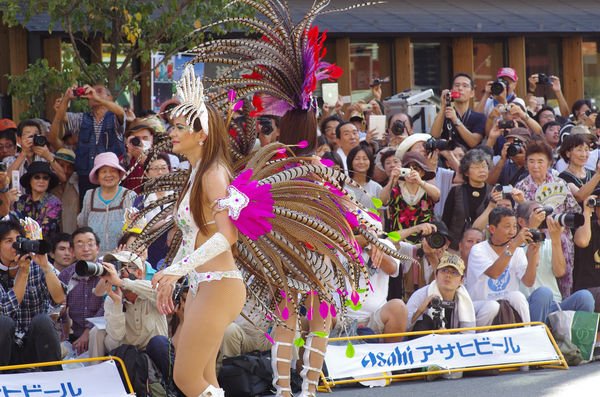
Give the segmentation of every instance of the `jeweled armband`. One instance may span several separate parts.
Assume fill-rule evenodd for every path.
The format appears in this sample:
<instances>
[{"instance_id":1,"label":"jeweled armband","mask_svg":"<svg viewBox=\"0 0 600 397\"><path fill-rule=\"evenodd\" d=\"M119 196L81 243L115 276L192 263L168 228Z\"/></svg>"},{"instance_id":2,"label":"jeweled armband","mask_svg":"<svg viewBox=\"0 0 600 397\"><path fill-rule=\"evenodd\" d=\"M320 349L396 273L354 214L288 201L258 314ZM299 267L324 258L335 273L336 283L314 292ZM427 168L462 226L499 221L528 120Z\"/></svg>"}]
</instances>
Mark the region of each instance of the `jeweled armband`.
<instances>
[{"instance_id":1,"label":"jeweled armband","mask_svg":"<svg viewBox=\"0 0 600 397\"><path fill-rule=\"evenodd\" d=\"M217 232L196 250L190 254L185 256L180 260L165 269L163 273L167 275L171 275L184 276L192 272L195 268L204 264L224 252L231 250L231 245L225 236L221 233Z\"/></svg>"}]
</instances>

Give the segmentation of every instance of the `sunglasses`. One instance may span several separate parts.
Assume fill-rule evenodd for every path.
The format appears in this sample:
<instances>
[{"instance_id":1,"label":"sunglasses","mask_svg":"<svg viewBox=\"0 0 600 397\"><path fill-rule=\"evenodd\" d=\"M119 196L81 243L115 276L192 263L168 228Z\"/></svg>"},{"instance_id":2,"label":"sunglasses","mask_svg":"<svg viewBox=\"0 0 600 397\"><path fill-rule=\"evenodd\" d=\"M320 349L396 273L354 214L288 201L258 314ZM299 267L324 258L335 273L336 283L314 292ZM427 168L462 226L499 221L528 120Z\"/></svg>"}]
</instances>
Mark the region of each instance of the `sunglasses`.
<instances>
[{"instance_id":1,"label":"sunglasses","mask_svg":"<svg viewBox=\"0 0 600 397\"><path fill-rule=\"evenodd\" d=\"M50 180L50 176L46 175L38 175L40 174L32 176L32 179L37 180L41 180L48 181Z\"/></svg>"}]
</instances>

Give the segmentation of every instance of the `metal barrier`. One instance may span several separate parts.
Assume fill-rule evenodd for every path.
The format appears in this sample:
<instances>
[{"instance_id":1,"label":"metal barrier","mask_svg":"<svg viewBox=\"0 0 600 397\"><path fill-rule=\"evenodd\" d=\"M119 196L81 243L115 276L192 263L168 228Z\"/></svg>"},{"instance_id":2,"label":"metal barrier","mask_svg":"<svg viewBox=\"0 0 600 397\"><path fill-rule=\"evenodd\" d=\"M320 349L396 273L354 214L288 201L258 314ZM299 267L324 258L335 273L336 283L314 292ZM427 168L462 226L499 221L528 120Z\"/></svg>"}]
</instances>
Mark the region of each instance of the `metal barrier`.
<instances>
[{"instance_id":1,"label":"metal barrier","mask_svg":"<svg viewBox=\"0 0 600 397\"><path fill-rule=\"evenodd\" d=\"M492 365L485 366L460 368L389 375L382 374L381 376L347 379L336 381L332 379L327 379L322 372L321 377L322 385L319 385L318 391L325 392L331 392L332 387L338 385L355 383L359 382L385 379L391 381L398 381L405 380L409 378L421 378L431 375L446 374L456 372L468 372L493 369L504 370L516 369L525 365L532 366L543 366L547 368L562 369L569 369L568 365L549 329L545 323L539 322L531 322L527 323L522 323L488 326L452 329L445 329L426 331L418 331L399 333L330 338L328 342L373 339L422 335L456 333L467 331L496 330L497 329L518 328L534 325L542 325L546 332L559 358L555 360Z\"/></svg>"},{"instance_id":2,"label":"metal barrier","mask_svg":"<svg viewBox=\"0 0 600 397\"><path fill-rule=\"evenodd\" d=\"M0 371L21 369L43 367L56 365L69 364L102 361L113 361L117 362L120 366L124 375L127 387L130 394L134 395L134 391L127 370L123 361L120 357L112 356L105 356L103 357L86 358L78 359L66 360L46 362L34 363L22 364L16 365L0 366Z\"/></svg>"}]
</instances>

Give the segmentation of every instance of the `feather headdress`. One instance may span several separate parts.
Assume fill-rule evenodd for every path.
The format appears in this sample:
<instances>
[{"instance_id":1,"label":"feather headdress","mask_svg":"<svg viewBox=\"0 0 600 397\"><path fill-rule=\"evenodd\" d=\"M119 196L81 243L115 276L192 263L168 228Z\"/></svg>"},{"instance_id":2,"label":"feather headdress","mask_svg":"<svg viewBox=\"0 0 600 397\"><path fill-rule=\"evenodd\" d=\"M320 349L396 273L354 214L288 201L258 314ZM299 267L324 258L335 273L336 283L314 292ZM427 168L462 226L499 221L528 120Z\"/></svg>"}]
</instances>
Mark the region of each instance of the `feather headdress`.
<instances>
[{"instance_id":1,"label":"feather headdress","mask_svg":"<svg viewBox=\"0 0 600 397\"><path fill-rule=\"evenodd\" d=\"M174 118L186 115L186 123L191 127L195 120L199 118L204 133L208 135L209 131L208 114L204 96L204 87L200 77L196 77L193 66L188 63L184 69L181 79L177 82L176 87L177 95L180 99L181 103L171 110L170 117Z\"/></svg>"},{"instance_id":2,"label":"feather headdress","mask_svg":"<svg viewBox=\"0 0 600 397\"><path fill-rule=\"evenodd\" d=\"M219 63L232 66L210 87L217 90L225 88L238 87L238 95L243 96L254 95L253 102L258 114L271 114L281 116L291 109L308 110L313 107L313 94L319 80L339 78L343 72L340 67L324 61L326 32L320 32L317 26L311 26L314 20L329 4L331 0L316 0L302 19L297 24L293 23L287 3L279 0L234 0L229 4L242 3L254 10L256 17L246 18L229 18L208 25L199 30L205 30L224 23L236 23L247 27L259 37L208 40L191 51L196 55L192 62ZM212 103L220 107L228 98L224 92L216 95ZM239 78L235 76L244 71L252 71Z\"/></svg>"}]
</instances>

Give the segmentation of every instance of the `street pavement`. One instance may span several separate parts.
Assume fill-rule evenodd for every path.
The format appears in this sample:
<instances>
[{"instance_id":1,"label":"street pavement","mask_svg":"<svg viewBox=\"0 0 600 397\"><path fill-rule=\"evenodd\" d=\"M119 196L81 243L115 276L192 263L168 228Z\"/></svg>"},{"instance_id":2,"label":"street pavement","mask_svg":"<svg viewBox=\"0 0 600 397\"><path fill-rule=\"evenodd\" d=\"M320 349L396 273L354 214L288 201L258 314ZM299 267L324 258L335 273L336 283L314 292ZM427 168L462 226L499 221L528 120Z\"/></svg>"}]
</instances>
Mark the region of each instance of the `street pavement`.
<instances>
[{"instance_id":1,"label":"street pavement","mask_svg":"<svg viewBox=\"0 0 600 397\"><path fill-rule=\"evenodd\" d=\"M497 396L510 397L575 397L600 396L600 360L588 364L572 367L567 370L555 369L533 369L527 372L518 371L502 373L496 376L489 376L471 377L454 380L448 380L440 379L430 382L419 380L396 382L386 387L371 388L356 386L334 388L332 394L318 393L322 396L341 397L368 397L405 396L418 397L423 396L456 397L493 397Z\"/></svg>"}]
</instances>

